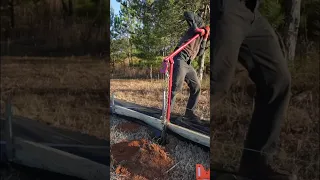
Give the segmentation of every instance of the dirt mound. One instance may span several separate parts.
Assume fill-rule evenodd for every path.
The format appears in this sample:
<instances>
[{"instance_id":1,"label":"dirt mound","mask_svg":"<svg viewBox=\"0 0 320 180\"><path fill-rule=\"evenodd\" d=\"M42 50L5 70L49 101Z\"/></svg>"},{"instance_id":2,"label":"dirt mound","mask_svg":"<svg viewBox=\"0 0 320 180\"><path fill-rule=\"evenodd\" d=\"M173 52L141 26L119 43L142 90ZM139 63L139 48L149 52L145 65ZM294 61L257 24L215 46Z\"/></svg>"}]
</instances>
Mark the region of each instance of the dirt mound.
<instances>
[{"instance_id":1,"label":"dirt mound","mask_svg":"<svg viewBox=\"0 0 320 180\"><path fill-rule=\"evenodd\" d=\"M122 142L115 144L111 147L111 154L114 161L118 166L116 170L116 173L125 177L128 179L141 180L145 180L158 178L163 177L165 180L165 172L173 165L173 161L167 154L165 150L156 144L150 144L147 140L141 139L142 140L137 140L126 142Z\"/></svg>"},{"instance_id":2,"label":"dirt mound","mask_svg":"<svg viewBox=\"0 0 320 180\"><path fill-rule=\"evenodd\" d=\"M139 130L140 126L137 124L129 122L125 122L127 123L123 123L118 126L118 129L122 131L131 132L137 132Z\"/></svg>"}]
</instances>

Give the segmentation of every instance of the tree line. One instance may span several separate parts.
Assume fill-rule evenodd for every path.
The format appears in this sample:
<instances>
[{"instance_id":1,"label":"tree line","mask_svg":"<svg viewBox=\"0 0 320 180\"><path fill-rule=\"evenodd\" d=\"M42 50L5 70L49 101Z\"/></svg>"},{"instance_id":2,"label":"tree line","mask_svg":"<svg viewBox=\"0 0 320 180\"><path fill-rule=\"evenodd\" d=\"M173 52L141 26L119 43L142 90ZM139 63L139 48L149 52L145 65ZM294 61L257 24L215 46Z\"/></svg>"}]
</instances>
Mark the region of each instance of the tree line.
<instances>
[{"instance_id":1,"label":"tree line","mask_svg":"<svg viewBox=\"0 0 320 180\"><path fill-rule=\"evenodd\" d=\"M108 0L6 0L1 2L1 42L6 42L6 45L1 45L2 55L22 55L34 52L43 52L43 55L56 51L72 54L83 54L95 51L96 53L106 51L109 37L109 18L110 6Z\"/></svg>"},{"instance_id":2,"label":"tree line","mask_svg":"<svg viewBox=\"0 0 320 180\"><path fill-rule=\"evenodd\" d=\"M115 14L111 6L110 14L111 60L113 65L118 62L129 61L130 66L134 65L134 58L137 57L145 62L142 66L161 62L162 58L172 52L180 38L187 28L187 24L183 19L183 11L192 11L197 13L204 18L206 24L210 24L210 7L210 0L155 0L117 0L121 5L121 9L119 14ZM260 7L260 11L269 21L276 31L285 56L290 64L294 64L296 57L306 55L305 47L315 48L319 44L320 24L319 20L320 14L320 1L316 0L267 0ZM204 61L205 66L209 66L209 50L205 58L200 58L195 64L201 73L201 61Z\"/></svg>"}]
</instances>

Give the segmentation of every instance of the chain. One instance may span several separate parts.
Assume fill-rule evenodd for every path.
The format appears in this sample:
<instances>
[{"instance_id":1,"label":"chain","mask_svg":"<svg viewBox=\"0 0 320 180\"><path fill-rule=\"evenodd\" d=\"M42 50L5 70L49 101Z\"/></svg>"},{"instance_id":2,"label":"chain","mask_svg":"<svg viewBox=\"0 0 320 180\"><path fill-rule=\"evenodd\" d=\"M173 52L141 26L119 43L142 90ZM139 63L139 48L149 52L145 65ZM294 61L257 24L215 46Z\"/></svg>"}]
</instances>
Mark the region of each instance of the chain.
<instances>
[{"instance_id":1,"label":"chain","mask_svg":"<svg viewBox=\"0 0 320 180\"><path fill-rule=\"evenodd\" d=\"M272 154L261 151L256 150L254 149L248 148L244 148L238 145L224 143L222 142L213 142L213 144L218 144L222 146L223 148L227 147L240 150L244 150L258 153L265 155L272 155ZM290 160L294 162L298 162L307 163L311 165L314 164L318 164L319 166L319 160L318 160L315 162L304 160L296 158L279 157L279 159L286 160Z\"/></svg>"}]
</instances>

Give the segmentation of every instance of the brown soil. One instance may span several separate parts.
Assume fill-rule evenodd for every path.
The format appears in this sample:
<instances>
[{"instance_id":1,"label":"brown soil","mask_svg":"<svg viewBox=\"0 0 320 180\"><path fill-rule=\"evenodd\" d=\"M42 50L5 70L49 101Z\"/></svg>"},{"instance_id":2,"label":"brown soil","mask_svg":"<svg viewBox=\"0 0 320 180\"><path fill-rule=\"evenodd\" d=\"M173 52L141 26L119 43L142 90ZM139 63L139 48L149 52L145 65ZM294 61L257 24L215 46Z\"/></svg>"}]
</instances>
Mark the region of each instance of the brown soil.
<instances>
[{"instance_id":1,"label":"brown soil","mask_svg":"<svg viewBox=\"0 0 320 180\"><path fill-rule=\"evenodd\" d=\"M168 156L166 152L163 148L156 144L151 144L146 140L142 139L140 140L136 140L128 142L122 142L115 144L111 148L111 153L113 158L115 162L118 166L116 170L116 173L129 179L140 180L145 180L158 178L162 177L165 178L165 173L173 164L173 160Z\"/></svg>"},{"instance_id":2,"label":"brown soil","mask_svg":"<svg viewBox=\"0 0 320 180\"><path fill-rule=\"evenodd\" d=\"M122 131L131 132L137 132L139 130L140 126L137 124L129 122L125 122L127 123L123 123L118 126L118 129Z\"/></svg>"}]
</instances>

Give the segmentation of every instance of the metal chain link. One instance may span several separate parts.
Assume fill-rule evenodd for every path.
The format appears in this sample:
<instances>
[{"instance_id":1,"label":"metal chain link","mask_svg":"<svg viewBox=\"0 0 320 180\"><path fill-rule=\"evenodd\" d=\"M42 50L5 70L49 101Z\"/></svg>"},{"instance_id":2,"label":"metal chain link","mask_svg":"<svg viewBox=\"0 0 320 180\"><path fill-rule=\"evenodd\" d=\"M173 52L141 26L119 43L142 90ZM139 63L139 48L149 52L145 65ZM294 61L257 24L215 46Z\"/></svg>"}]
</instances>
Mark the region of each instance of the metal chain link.
<instances>
[{"instance_id":1,"label":"metal chain link","mask_svg":"<svg viewBox=\"0 0 320 180\"><path fill-rule=\"evenodd\" d=\"M262 155L274 155L269 153L268 153L249 148L245 148L241 146L232 144L230 144L222 142L213 142L213 144L218 144L222 146L223 148L228 147L233 148L233 150L236 149L240 150L244 151L243 150L259 153ZM290 160L296 162L301 162L311 164L318 164L318 166L320 162L319 161L315 162L310 161L296 158L279 157L279 159L286 160Z\"/></svg>"}]
</instances>

